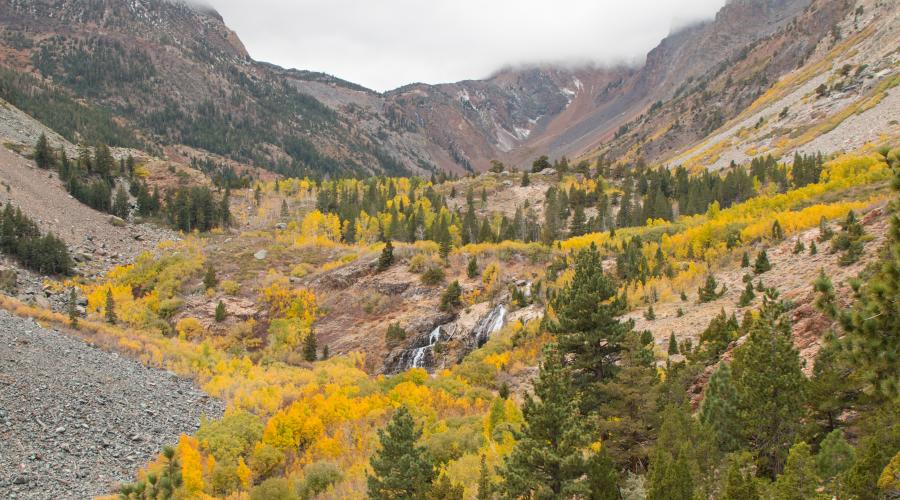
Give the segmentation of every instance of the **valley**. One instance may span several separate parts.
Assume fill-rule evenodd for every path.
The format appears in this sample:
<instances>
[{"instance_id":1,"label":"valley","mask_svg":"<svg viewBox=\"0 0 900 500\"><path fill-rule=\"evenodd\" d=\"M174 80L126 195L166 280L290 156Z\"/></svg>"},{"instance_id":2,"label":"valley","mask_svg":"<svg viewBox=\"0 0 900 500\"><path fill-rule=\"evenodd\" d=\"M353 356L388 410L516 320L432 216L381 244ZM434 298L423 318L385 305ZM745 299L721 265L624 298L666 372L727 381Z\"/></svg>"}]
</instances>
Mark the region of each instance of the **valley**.
<instances>
[{"instance_id":1,"label":"valley","mask_svg":"<svg viewBox=\"0 0 900 500\"><path fill-rule=\"evenodd\" d=\"M415 83L382 94L332 76L256 62L216 11L172 0L8 1L0 9L0 431L6 451L0 473L0 495L18 498L430 498L453 499L534 498L688 499L697 498L894 498L900 493L897 306L900 245L897 192L900 187L899 8L881 0L732 0L713 19L671 33L637 66L541 66L503 69L487 79L434 85Z\"/></svg>"}]
</instances>

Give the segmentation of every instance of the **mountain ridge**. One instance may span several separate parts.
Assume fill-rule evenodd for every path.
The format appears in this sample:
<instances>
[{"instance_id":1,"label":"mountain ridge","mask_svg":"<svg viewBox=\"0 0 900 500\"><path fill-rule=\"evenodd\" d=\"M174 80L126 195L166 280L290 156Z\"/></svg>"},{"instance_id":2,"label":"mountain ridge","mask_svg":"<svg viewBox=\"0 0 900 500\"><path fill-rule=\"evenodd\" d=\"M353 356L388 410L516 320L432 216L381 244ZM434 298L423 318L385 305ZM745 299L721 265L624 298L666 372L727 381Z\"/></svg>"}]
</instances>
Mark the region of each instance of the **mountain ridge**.
<instances>
[{"instance_id":1,"label":"mountain ridge","mask_svg":"<svg viewBox=\"0 0 900 500\"><path fill-rule=\"evenodd\" d=\"M354 175L485 171L494 159L522 168L538 155L588 157L606 154L628 159L666 160L677 149L692 144L744 109L756 97L805 59L805 53L784 56L760 78L745 80L744 98L730 98L727 85L710 94L706 82L723 74L729 77L747 54L762 51L800 19L815 21L816 29L792 31L798 51L809 50L829 35L826 26L848 15L850 3L815 0L736 0L727 3L713 19L685 26L665 37L639 65L586 66L532 65L502 68L485 79L436 84L412 83L381 93L324 73L283 67L252 59L238 36L214 9L181 2L99 0L83 3L63 0L13 1L0 8L0 62L18 72L31 74L128 122L149 145L183 145L288 175ZM644 126L639 123L660 109L666 117L680 112L689 118L678 130L659 131L660 125ZM691 100L691 112L673 103ZM649 128L635 136L633 128ZM106 70L113 78L100 79Z\"/></svg>"}]
</instances>

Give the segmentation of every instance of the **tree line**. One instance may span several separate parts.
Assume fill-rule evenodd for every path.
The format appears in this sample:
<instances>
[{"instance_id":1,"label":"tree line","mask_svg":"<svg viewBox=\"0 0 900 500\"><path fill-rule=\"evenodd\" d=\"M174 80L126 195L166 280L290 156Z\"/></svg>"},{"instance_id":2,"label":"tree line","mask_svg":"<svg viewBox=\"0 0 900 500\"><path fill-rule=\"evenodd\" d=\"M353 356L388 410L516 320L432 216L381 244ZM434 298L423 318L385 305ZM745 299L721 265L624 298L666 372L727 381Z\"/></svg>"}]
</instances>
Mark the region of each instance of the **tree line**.
<instances>
[{"instance_id":1,"label":"tree line","mask_svg":"<svg viewBox=\"0 0 900 500\"><path fill-rule=\"evenodd\" d=\"M60 239L51 233L42 234L37 224L22 213L18 207L13 207L11 203L7 203L0 215L0 248L5 253L15 258L25 267L42 274L59 274L66 275L72 272L73 263L65 243Z\"/></svg>"},{"instance_id":2,"label":"tree line","mask_svg":"<svg viewBox=\"0 0 900 500\"><path fill-rule=\"evenodd\" d=\"M137 162L132 155L116 160L107 145L100 143L92 149L80 144L76 158L70 159L62 148L54 150L45 134L41 134L35 146L33 157L37 167L44 169L57 169L61 180L74 198L96 210L109 213L127 221L132 211L131 195L136 201L136 213L143 217L162 216L174 228L187 232L197 230L203 232L218 227L225 227L230 224L229 191L227 186L221 196L207 186L180 186L161 194L157 188L150 190L146 183L135 172Z\"/></svg>"}]
</instances>

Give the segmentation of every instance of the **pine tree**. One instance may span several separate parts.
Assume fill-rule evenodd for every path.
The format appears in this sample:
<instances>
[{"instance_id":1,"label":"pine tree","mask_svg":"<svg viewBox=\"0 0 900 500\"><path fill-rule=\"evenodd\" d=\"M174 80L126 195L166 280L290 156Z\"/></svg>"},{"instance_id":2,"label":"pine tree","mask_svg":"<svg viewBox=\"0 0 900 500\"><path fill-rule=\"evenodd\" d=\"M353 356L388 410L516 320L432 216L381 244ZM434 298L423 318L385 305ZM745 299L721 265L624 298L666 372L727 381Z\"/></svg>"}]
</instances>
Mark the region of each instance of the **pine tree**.
<instances>
[{"instance_id":1,"label":"pine tree","mask_svg":"<svg viewBox=\"0 0 900 500\"><path fill-rule=\"evenodd\" d=\"M758 254L754 263L754 274L761 274L771 270L772 267L768 259L767 253L765 249L763 249Z\"/></svg>"},{"instance_id":2,"label":"pine tree","mask_svg":"<svg viewBox=\"0 0 900 500\"><path fill-rule=\"evenodd\" d=\"M449 233L442 237L439 243L439 256L445 263L449 256L451 249L451 245Z\"/></svg>"},{"instance_id":3,"label":"pine tree","mask_svg":"<svg viewBox=\"0 0 900 500\"><path fill-rule=\"evenodd\" d=\"M655 312L653 308L653 304L651 303L648 308L644 315L645 319L649 321L654 321L656 318Z\"/></svg>"},{"instance_id":4,"label":"pine tree","mask_svg":"<svg viewBox=\"0 0 900 500\"><path fill-rule=\"evenodd\" d=\"M583 419L579 413L577 396L570 381L569 371L564 367L560 354L551 346L545 349L543 362L537 379L534 384L534 396L527 395L523 404L524 423L518 441L500 471L505 496L512 498L568 498L586 495L586 484L581 479L586 472L587 465L582 453L586 436L582 426Z\"/></svg>"},{"instance_id":5,"label":"pine tree","mask_svg":"<svg viewBox=\"0 0 900 500\"><path fill-rule=\"evenodd\" d=\"M701 303L709 302L717 299L725 293L724 285L722 291L717 291L718 285L713 274L708 274L703 286L698 289L698 301Z\"/></svg>"},{"instance_id":6,"label":"pine tree","mask_svg":"<svg viewBox=\"0 0 900 500\"><path fill-rule=\"evenodd\" d=\"M552 187L547 191L544 209L544 223L541 229L541 242L545 245L550 246L558 237L560 229L559 226L559 207L557 203L556 188Z\"/></svg>"},{"instance_id":7,"label":"pine tree","mask_svg":"<svg viewBox=\"0 0 900 500\"><path fill-rule=\"evenodd\" d=\"M727 500L762 500L759 484L761 481L755 477L755 467L752 454L745 452L739 452L729 455L727 461L728 465L724 476L722 491L722 499Z\"/></svg>"},{"instance_id":8,"label":"pine tree","mask_svg":"<svg viewBox=\"0 0 900 500\"><path fill-rule=\"evenodd\" d=\"M437 480L433 482L430 488L426 493L423 500L463 500L464 492L464 486L453 483L446 474L442 474Z\"/></svg>"},{"instance_id":9,"label":"pine tree","mask_svg":"<svg viewBox=\"0 0 900 500\"><path fill-rule=\"evenodd\" d=\"M692 452L693 422L688 412L681 407L672 405L666 408L663 413L659 436L651 456L647 494L647 500L692 500L694 496L694 486L695 478L692 471L698 468Z\"/></svg>"},{"instance_id":10,"label":"pine tree","mask_svg":"<svg viewBox=\"0 0 900 500\"><path fill-rule=\"evenodd\" d=\"M318 351L317 342L317 336L314 331L310 331L306 336L304 340L303 349L303 356L305 360L309 362L313 362L317 360Z\"/></svg>"},{"instance_id":11,"label":"pine tree","mask_svg":"<svg viewBox=\"0 0 900 500\"><path fill-rule=\"evenodd\" d=\"M674 332L670 332L670 336L668 342L668 347L667 352L669 356L678 354L678 347L677 340L675 336Z\"/></svg>"},{"instance_id":12,"label":"pine tree","mask_svg":"<svg viewBox=\"0 0 900 500\"><path fill-rule=\"evenodd\" d=\"M586 219L584 209L582 205L578 204L575 208L573 217L570 226L569 233L571 237L580 236L586 233Z\"/></svg>"},{"instance_id":13,"label":"pine tree","mask_svg":"<svg viewBox=\"0 0 900 500\"><path fill-rule=\"evenodd\" d=\"M630 180L626 180L624 186L622 198L620 199L619 206L619 211L617 214L616 223L616 227L627 227L632 225L633 213L631 184Z\"/></svg>"},{"instance_id":14,"label":"pine tree","mask_svg":"<svg viewBox=\"0 0 900 500\"><path fill-rule=\"evenodd\" d=\"M527 171L523 173L520 185L522 187L526 187L530 185L530 179Z\"/></svg>"},{"instance_id":15,"label":"pine tree","mask_svg":"<svg viewBox=\"0 0 900 500\"><path fill-rule=\"evenodd\" d=\"M877 270L858 291L858 297L850 310L842 310L835 314L845 334L840 343L848 359L856 366L858 371L877 393L886 398L896 398L900 392L900 310L897 306L897 299L900 295L900 216L895 212L891 219L889 248L877 265ZM849 215L845 224L846 232L850 233L856 221ZM894 181L894 189L900 189L900 170L896 170ZM817 290L823 292L817 282Z\"/></svg>"},{"instance_id":16,"label":"pine tree","mask_svg":"<svg viewBox=\"0 0 900 500\"><path fill-rule=\"evenodd\" d=\"M211 264L208 264L206 268L203 280L204 288L208 290L215 288L218 284L218 280L215 269Z\"/></svg>"},{"instance_id":17,"label":"pine tree","mask_svg":"<svg viewBox=\"0 0 900 500\"><path fill-rule=\"evenodd\" d=\"M612 377L617 370L616 365L621 353L623 338L633 329L633 321L620 322L616 317L620 307L618 301L610 301L616 294L616 286L603 272L601 257L594 243L577 253L574 260L574 275L571 281L559 290L553 301L553 307L556 312L558 322L555 326L560 351L570 364L572 369L573 385L582 393L589 393L589 387Z\"/></svg>"},{"instance_id":18,"label":"pine tree","mask_svg":"<svg viewBox=\"0 0 900 500\"><path fill-rule=\"evenodd\" d=\"M129 202L128 195L123 185L120 184L117 188L114 196L114 200L112 206L112 214L124 220L128 220L129 208Z\"/></svg>"},{"instance_id":19,"label":"pine tree","mask_svg":"<svg viewBox=\"0 0 900 500\"><path fill-rule=\"evenodd\" d=\"M633 471L641 470L646 467L647 459L646 443L652 442L658 428L657 413L659 377L652 351L652 344L643 345L639 335L631 331L621 343L622 350L619 356L614 377L588 387L589 392L580 397L587 402L582 404L585 409L583 413L597 416L592 421L597 428L594 432L605 437L603 445L619 469L626 468ZM605 415L616 415L615 419L604 418Z\"/></svg>"},{"instance_id":20,"label":"pine tree","mask_svg":"<svg viewBox=\"0 0 900 500\"><path fill-rule=\"evenodd\" d=\"M840 251L844 252L839 259L839 264L843 267L857 262L862 256L864 249L862 238L865 234L862 226L857 220L852 209L848 214L846 219L842 225L842 229L832 241L831 249L832 253Z\"/></svg>"},{"instance_id":21,"label":"pine tree","mask_svg":"<svg viewBox=\"0 0 900 500\"><path fill-rule=\"evenodd\" d=\"M734 315L728 316L723 308L710 322L706 329L700 335L700 343L705 355L705 360L709 363L715 362L723 351L725 351L730 343L737 338L738 330L740 326L737 321Z\"/></svg>"},{"instance_id":22,"label":"pine tree","mask_svg":"<svg viewBox=\"0 0 900 500\"><path fill-rule=\"evenodd\" d=\"M387 270L393 263L394 259L392 241L388 239L383 249L378 261L377 267L377 271L380 272Z\"/></svg>"},{"instance_id":23,"label":"pine tree","mask_svg":"<svg viewBox=\"0 0 900 500\"><path fill-rule=\"evenodd\" d=\"M479 474L478 481L477 500L489 500L493 498L493 493L494 487L490 470L487 465L485 456L483 453L480 458Z\"/></svg>"},{"instance_id":24,"label":"pine tree","mask_svg":"<svg viewBox=\"0 0 900 500\"><path fill-rule=\"evenodd\" d=\"M474 253L468 260L467 269L467 277L474 280L478 275L478 266L477 257Z\"/></svg>"},{"instance_id":25,"label":"pine tree","mask_svg":"<svg viewBox=\"0 0 900 500\"><path fill-rule=\"evenodd\" d=\"M488 218L485 218L482 223L478 236L478 243L487 242L494 242L495 238Z\"/></svg>"},{"instance_id":26,"label":"pine tree","mask_svg":"<svg viewBox=\"0 0 900 500\"><path fill-rule=\"evenodd\" d=\"M35 146L34 153L34 160L37 166L42 169L48 169L52 167L54 163L54 158L52 149L50 146L47 136L43 133L41 133Z\"/></svg>"},{"instance_id":27,"label":"pine tree","mask_svg":"<svg viewBox=\"0 0 900 500\"><path fill-rule=\"evenodd\" d=\"M732 382L731 366L723 361L713 373L708 384L700 407L699 420L711 434L712 439L720 450L726 452L737 450L740 444L740 436L739 403L736 391Z\"/></svg>"},{"instance_id":28,"label":"pine tree","mask_svg":"<svg viewBox=\"0 0 900 500\"><path fill-rule=\"evenodd\" d=\"M817 253L817 248L815 240L810 243L809 254L810 255L816 255Z\"/></svg>"},{"instance_id":29,"label":"pine tree","mask_svg":"<svg viewBox=\"0 0 900 500\"><path fill-rule=\"evenodd\" d=\"M753 289L752 281L747 281L745 289L742 293L739 299L738 306L741 307L745 307L751 304L756 295Z\"/></svg>"},{"instance_id":30,"label":"pine tree","mask_svg":"<svg viewBox=\"0 0 900 500\"><path fill-rule=\"evenodd\" d=\"M107 181L110 181L115 165L115 160L107 145L103 144L98 144L94 150L94 156L93 167L96 173L100 175L100 177Z\"/></svg>"},{"instance_id":31,"label":"pine tree","mask_svg":"<svg viewBox=\"0 0 900 500\"><path fill-rule=\"evenodd\" d=\"M795 245L793 248L793 254L797 255L805 251L805 246L798 236Z\"/></svg>"},{"instance_id":32,"label":"pine tree","mask_svg":"<svg viewBox=\"0 0 900 500\"><path fill-rule=\"evenodd\" d=\"M221 322L225 320L227 312L224 302L220 300L216 306L214 318L216 322Z\"/></svg>"},{"instance_id":33,"label":"pine tree","mask_svg":"<svg viewBox=\"0 0 900 500\"><path fill-rule=\"evenodd\" d=\"M844 437L843 431L839 429L835 429L826 436L824 440L820 443L819 452L816 457L816 466L819 477L826 481L829 481L843 473L852 465L855 460L855 453L853 447L848 443Z\"/></svg>"},{"instance_id":34,"label":"pine tree","mask_svg":"<svg viewBox=\"0 0 900 500\"><path fill-rule=\"evenodd\" d=\"M808 389L809 399L809 413L807 419L812 434L819 435L836 429L841 414L859 401L864 384L856 367L841 351L841 347L833 333L829 332L825 336L825 342L815 359Z\"/></svg>"},{"instance_id":35,"label":"pine tree","mask_svg":"<svg viewBox=\"0 0 900 500\"><path fill-rule=\"evenodd\" d=\"M619 490L617 482L617 471L614 463L605 449L601 448L600 452L593 455L590 459L587 465L587 479L590 499L602 500L619 498Z\"/></svg>"},{"instance_id":36,"label":"pine tree","mask_svg":"<svg viewBox=\"0 0 900 500\"><path fill-rule=\"evenodd\" d=\"M115 310L115 303L112 292L111 288L108 288L106 293L105 310L105 316L106 322L110 324L114 324L117 322L117 318Z\"/></svg>"},{"instance_id":37,"label":"pine tree","mask_svg":"<svg viewBox=\"0 0 900 500\"><path fill-rule=\"evenodd\" d=\"M791 447L783 473L775 481L772 488L773 495L780 500L807 500L816 497L816 491L819 481L815 468L815 462L811 454L809 445L801 441Z\"/></svg>"},{"instance_id":38,"label":"pine tree","mask_svg":"<svg viewBox=\"0 0 900 500\"><path fill-rule=\"evenodd\" d=\"M772 227L772 238L775 242L784 239L784 232L778 220L775 220Z\"/></svg>"},{"instance_id":39,"label":"pine tree","mask_svg":"<svg viewBox=\"0 0 900 500\"><path fill-rule=\"evenodd\" d=\"M745 251L742 256L741 265L742 269L750 266L750 262L748 253Z\"/></svg>"},{"instance_id":40,"label":"pine tree","mask_svg":"<svg viewBox=\"0 0 900 500\"><path fill-rule=\"evenodd\" d=\"M77 329L78 324L77 298L75 289L73 286L70 290L67 302L67 310L69 322L71 327Z\"/></svg>"},{"instance_id":41,"label":"pine tree","mask_svg":"<svg viewBox=\"0 0 900 500\"><path fill-rule=\"evenodd\" d=\"M744 431L744 437L751 450L759 457L761 471L773 478L782 470L785 457L784 452L798 434L805 398L806 379L801 370L799 355L793 344L790 325L784 313L785 305L777 299L777 292L768 291L758 317L749 328L748 340L734 351L734 359L732 366L734 384L740 403L740 421Z\"/></svg>"},{"instance_id":42,"label":"pine tree","mask_svg":"<svg viewBox=\"0 0 900 500\"><path fill-rule=\"evenodd\" d=\"M440 310L445 311L452 311L462 306L461 295L461 287L458 281L456 279L448 285L441 297L440 304Z\"/></svg>"},{"instance_id":43,"label":"pine tree","mask_svg":"<svg viewBox=\"0 0 900 500\"><path fill-rule=\"evenodd\" d=\"M890 464L900 448L900 425L897 424L898 405L895 401L878 410L873 419L866 426L867 434L861 438L855 449L856 460L838 479L840 493L846 498L865 500L881 500L892 497L880 494L879 482L884 478L886 483L890 476L885 474L886 470L890 474Z\"/></svg>"},{"instance_id":44,"label":"pine tree","mask_svg":"<svg viewBox=\"0 0 900 500\"><path fill-rule=\"evenodd\" d=\"M396 411L385 428L378 431L380 448L370 459L372 474L367 474L367 495L374 500L414 499L423 497L437 475L426 450L418 444L421 434L407 408L403 406Z\"/></svg>"},{"instance_id":45,"label":"pine tree","mask_svg":"<svg viewBox=\"0 0 900 500\"><path fill-rule=\"evenodd\" d=\"M323 346L322 351L321 359L324 360L328 360L330 356L330 352L329 347L327 344Z\"/></svg>"}]
</instances>

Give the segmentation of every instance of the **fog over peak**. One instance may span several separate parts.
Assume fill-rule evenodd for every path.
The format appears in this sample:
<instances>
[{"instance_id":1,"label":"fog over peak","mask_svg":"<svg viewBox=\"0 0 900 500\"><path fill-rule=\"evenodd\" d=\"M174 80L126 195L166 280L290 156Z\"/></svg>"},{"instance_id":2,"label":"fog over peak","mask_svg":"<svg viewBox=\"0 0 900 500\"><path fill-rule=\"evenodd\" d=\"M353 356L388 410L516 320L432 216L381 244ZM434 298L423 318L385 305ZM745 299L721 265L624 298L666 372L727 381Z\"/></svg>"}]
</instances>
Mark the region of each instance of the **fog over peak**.
<instances>
[{"instance_id":1,"label":"fog over peak","mask_svg":"<svg viewBox=\"0 0 900 500\"><path fill-rule=\"evenodd\" d=\"M414 82L436 83L483 78L504 67L550 64L640 64L645 54L670 32L713 16L726 0L631 0L627 2L607 0L558 0L554 2L531 0L383 0L371 2L351 0L211 0L193 2L214 7L238 34L254 58L288 67L324 72L381 91Z\"/></svg>"}]
</instances>

